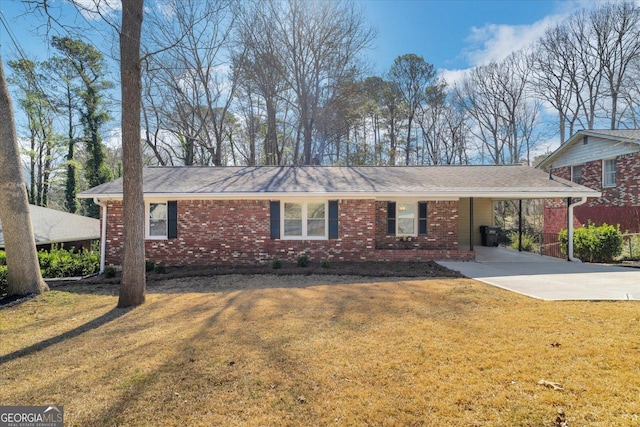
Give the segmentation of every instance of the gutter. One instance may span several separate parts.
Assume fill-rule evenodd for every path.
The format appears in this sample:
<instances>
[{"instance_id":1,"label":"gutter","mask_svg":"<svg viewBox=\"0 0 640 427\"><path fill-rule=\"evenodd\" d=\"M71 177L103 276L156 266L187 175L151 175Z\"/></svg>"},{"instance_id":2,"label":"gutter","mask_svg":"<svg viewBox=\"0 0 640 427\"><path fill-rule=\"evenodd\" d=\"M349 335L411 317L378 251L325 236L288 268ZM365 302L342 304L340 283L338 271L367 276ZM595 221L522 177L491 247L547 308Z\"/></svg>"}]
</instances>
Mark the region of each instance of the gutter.
<instances>
[{"instance_id":1,"label":"gutter","mask_svg":"<svg viewBox=\"0 0 640 427\"><path fill-rule=\"evenodd\" d=\"M573 233L574 231L573 227L574 213L573 209L577 206L583 205L587 201L587 197L582 197L580 201L568 205L568 217L569 221L568 226L568 257L569 261L581 263L582 261L574 257Z\"/></svg>"},{"instance_id":2,"label":"gutter","mask_svg":"<svg viewBox=\"0 0 640 427\"><path fill-rule=\"evenodd\" d=\"M100 274L104 273L105 268L106 252L106 243L107 209L107 205L99 200L98 198L93 198L93 202L101 207L101 224L100 247L100 268L99 272Z\"/></svg>"}]
</instances>

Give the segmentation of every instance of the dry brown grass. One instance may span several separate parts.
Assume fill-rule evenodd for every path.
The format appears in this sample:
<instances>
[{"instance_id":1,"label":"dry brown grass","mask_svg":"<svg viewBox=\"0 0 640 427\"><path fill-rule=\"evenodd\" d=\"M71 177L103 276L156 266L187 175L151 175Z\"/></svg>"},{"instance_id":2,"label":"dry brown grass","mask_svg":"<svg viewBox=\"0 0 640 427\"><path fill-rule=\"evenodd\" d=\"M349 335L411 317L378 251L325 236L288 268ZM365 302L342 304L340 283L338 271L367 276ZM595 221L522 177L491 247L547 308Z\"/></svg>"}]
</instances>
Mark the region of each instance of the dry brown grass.
<instances>
[{"instance_id":1,"label":"dry brown grass","mask_svg":"<svg viewBox=\"0 0 640 427\"><path fill-rule=\"evenodd\" d=\"M115 309L117 285L69 285L0 312L0 404L64 404L66 425L175 425L320 426L324 425L527 426L554 426L558 406L563 408L570 426L637 426L640 422L640 307L635 302L541 302L465 279L376 279L332 276L229 276L175 279L151 283L146 304L133 310ZM563 392L537 384L542 379L563 384Z\"/></svg>"}]
</instances>

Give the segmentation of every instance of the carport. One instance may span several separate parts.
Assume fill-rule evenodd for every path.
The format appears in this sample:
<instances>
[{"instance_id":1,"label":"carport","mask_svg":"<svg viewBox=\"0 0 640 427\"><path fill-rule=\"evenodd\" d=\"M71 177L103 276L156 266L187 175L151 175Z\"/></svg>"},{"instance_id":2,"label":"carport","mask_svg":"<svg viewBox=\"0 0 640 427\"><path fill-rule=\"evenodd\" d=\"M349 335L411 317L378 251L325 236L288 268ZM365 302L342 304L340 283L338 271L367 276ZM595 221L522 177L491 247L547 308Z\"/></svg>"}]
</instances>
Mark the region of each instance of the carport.
<instances>
[{"instance_id":1,"label":"carport","mask_svg":"<svg viewBox=\"0 0 640 427\"><path fill-rule=\"evenodd\" d=\"M499 247L486 247L476 246L476 262L439 262L439 264L449 269L457 271L469 278L537 299L550 300L640 300L640 269L635 268L575 262Z\"/></svg>"}]
</instances>

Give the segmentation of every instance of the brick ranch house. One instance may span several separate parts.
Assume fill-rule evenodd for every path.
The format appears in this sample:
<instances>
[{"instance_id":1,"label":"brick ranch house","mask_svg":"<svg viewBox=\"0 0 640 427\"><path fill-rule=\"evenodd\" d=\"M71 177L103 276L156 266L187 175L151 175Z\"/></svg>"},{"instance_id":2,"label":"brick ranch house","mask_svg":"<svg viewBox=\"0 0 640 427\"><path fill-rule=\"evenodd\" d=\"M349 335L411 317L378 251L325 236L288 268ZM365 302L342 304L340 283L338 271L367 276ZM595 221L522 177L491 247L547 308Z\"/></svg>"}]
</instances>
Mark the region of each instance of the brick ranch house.
<instances>
[{"instance_id":1,"label":"brick ranch house","mask_svg":"<svg viewBox=\"0 0 640 427\"><path fill-rule=\"evenodd\" d=\"M144 195L146 214L146 258L170 266L236 263L253 264L276 259L294 260L302 253L314 260L351 261L383 261L474 260L474 242L480 243L479 225L493 225L493 200L560 197L595 197L598 193L566 180L549 180L545 172L526 166L511 166L359 167L297 166L219 167L159 167L144 169ZM81 193L80 197L93 199L101 208L101 226L102 264L120 265L123 242L122 179L117 179Z\"/></svg>"},{"instance_id":2,"label":"brick ranch house","mask_svg":"<svg viewBox=\"0 0 640 427\"><path fill-rule=\"evenodd\" d=\"M601 192L601 197L591 199L583 205L574 207L574 227L585 225L590 221L597 225L605 224L620 225L621 231L640 232L640 130L580 130L536 167L563 178ZM544 211L544 232L556 233L567 226L567 203L565 199L546 200Z\"/></svg>"}]
</instances>

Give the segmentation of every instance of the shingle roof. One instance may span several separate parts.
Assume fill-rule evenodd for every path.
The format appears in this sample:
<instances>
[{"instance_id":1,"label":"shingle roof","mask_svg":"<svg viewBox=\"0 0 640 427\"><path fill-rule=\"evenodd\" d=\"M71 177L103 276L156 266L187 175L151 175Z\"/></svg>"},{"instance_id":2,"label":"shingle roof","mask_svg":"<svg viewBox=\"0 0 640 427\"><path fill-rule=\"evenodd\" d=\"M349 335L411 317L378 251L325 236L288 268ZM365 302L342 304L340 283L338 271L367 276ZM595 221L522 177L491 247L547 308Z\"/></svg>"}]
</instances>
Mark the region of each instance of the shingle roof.
<instances>
[{"instance_id":1,"label":"shingle roof","mask_svg":"<svg viewBox=\"0 0 640 427\"><path fill-rule=\"evenodd\" d=\"M640 144L640 129L621 129L617 130L583 130L578 132L582 134L597 135L601 135L614 138L627 140L629 142Z\"/></svg>"},{"instance_id":2,"label":"shingle roof","mask_svg":"<svg viewBox=\"0 0 640 427\"><path fill-rule=\"evenodd\" d=\"M224 197L246 198L251 197L329 195L344 197L381 197L385 196L406 197L496 197L520 198L588 196L595 197L600 193L559 178L551 180L545 172L526 166L515 165L511 166L442 166L420 167L387 167L367 166L361 167L315 166L203 167L158 167L144 169L144 192L146 197L167 197L186 198L195 196L209 198ZM79 197L85 198L118 199L122 197L122 179L120 178L80 193Z\"/></svg>"},{"instance_id":3,"label":"shingle roof","mask_svg":"<svg viewBox=\"0 0 640 427\"><path fill-rule=\"evenodd\" d=\"M29 208L33 231L36 244L42 244L68 242L98 239L100 236L100 221L96 219L38 206L30 205ZM1 222L0 225L0 247L4 248L4 238Z\"/></svg>"}]
</instances>

